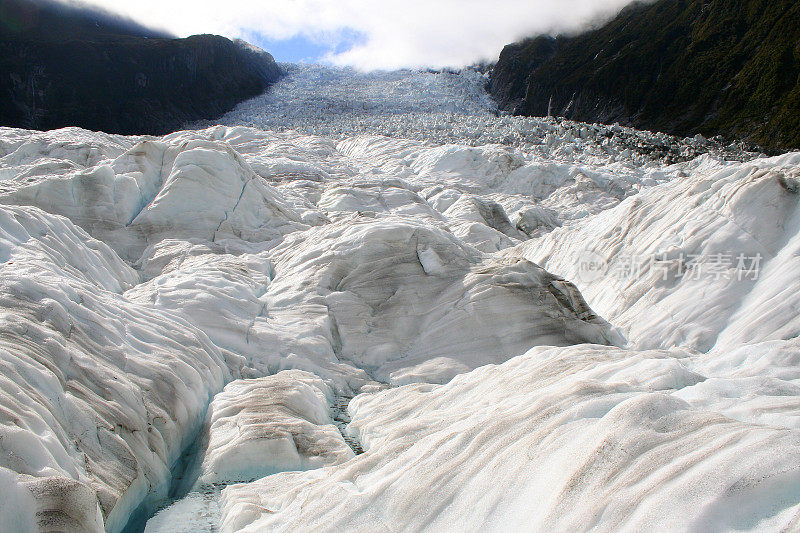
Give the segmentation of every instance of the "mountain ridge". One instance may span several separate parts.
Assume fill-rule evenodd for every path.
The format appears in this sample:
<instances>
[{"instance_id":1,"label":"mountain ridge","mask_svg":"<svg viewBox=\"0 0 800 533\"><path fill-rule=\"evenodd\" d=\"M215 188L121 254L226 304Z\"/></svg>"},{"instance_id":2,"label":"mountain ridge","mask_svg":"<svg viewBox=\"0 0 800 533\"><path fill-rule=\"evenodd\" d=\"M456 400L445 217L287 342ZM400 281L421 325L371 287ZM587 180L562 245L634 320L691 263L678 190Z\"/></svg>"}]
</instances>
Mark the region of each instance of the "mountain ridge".
<instances>
[{"instance_id":1,"label":"mountain ridge","mask_svg":"<svg viewBox=\"0 0 800 533\"><path fill-rule=\"evenodd\" d=\"M111 133L159 135L173 131L194 120L217 118L240 102L259 94L280 77L281 71L272 56L245 43L213 35L200 35L179 39L91 9L79 9L39 0L16 0L5 5L0 32L0 71L7 73L0 78L0 125L43 130L74 126Z\"/></svg>"}]
</instances>

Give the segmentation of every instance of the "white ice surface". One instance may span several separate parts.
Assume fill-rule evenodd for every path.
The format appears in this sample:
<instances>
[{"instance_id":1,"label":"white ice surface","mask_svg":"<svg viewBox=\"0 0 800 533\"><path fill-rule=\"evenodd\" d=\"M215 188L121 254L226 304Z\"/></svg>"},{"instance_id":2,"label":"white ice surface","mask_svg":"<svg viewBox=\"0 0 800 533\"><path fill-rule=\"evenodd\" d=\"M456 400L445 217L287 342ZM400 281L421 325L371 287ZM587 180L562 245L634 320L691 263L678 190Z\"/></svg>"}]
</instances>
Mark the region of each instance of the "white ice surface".
<instances>
[{"instance_id":1,"label":"white ice surface","mask_svg":"<svg viewBox=\"0 0 800 533\"><path fill-rule=\"evenodd\" d=\"M147 526L150 531L237 529L542 530L790 530L798 528L800 416L800 153L736 162L698 153L720 146L623 128L494 115L477 73L357 73L301 65L270 94L243 104L222 120L231 125L176 132L161 138L108 135L71 128L44 133L0 127L0 495L0 530L120 531L130 518L170 503ZM761 254L758 279L736 280L732 266L710 277L677 276L681 255ZM173 468L187 449L196 450L197 485L177 502L167 497ZM627 258L659 255L667 275L646 268L623 281L615 275ZM587 252L605 265L600 275L580 271ZM235 125L251 124L280 130L266 131ZM351 425L341 408L350 402Z\"/></svg>"},{"instance_id":2,"label":"white ice surface","mask_svg":"<svg viewBox=\"0 0 800 533\"><path fill-rule=\"evenodd\" d=\"M704 384L704 377L688 369L686 352L637 351L586 345L566 348L537 348L502 365L484 367L453 379L448 385L417 384L357 397L350 405L353 419L349 429L358 434L367 452L346 464L311 471L279 474L248 484L229 486L223 493L223 522L225 531L377 530L401 528L416 531L508 531L531 530L564 531L671 531L792 530L798 524L800 471L800 433L761 423L736 421L721 414L694 406L679 398L681 391Z\"/></svg>"},{"instance_id":3,"label":"white ice surface","mask_svg":"<svg viewBox=\"0 0 800 533\"><path fill-rule=\"evenodd\" d=\"M334 392L324 381L312 374L301 370L286 370L274 375L253 379L241 379L231 382L211 401L193 461L186 476L187 482L192 484L187 494L159 512L147 522L146 533L182 531L195 532L220 527L219 492L228 483L248 481L279 472L305 470L343 463L354 457L354 453L344 440L331 418L331 408L334 401Z\"/></svg>"},{"instance_id":4,"label":"white ice surface","mask_svg":"<svg viewBox=\"0 0 800 533\"><path fill-rule=\"evenodd\" d=\"M688 165L689 175L647 190L598 215L566 225L506 252L509 257L524 257L576 283L595 311L623 329L632 343L643 348L684 346L706 351L715 346L720 349L765 340L794 338L800 335L800 294L797 290L800 242L800 206L797 192L786 189L786 179L796 183L800 172L800 153L744 164L721 165L704 157ZM580 272L586 256L599 258L606 266L606 273L599 277ZM745 254L745 268L751 267L753 257L761 257L758 276L737 276L738 254ZM706 271L680 272L692 255L705 264ZM629 266L632 258L644 263L640 271L630 276L615 275ZM640 260L657 257L657 266Z\"/></svg>"},{"instance_id":5,"label":"white ice surface","mask_svg":"<svg viewBox=\"0 0 800 533\"><path fill-rule=\"evenodd\" d=\"M204 483L244 481L277 472L296 470L305 470L348 461L354 455L332 422L328 406L333 402L333 391L323 381L312 374L299 370L286 370L274 375L256 379L238 380L231 383L211 403L207 417L208 431L208 445L202 462L199 481Z\"/></svg>"},{"instance_id":6,"label":"white ice surface","mask_svg":"<svg viewBox=\"0 0 800 533\"><path fill-rule=\"evenodd\" d=\"M201 421L208 398L219 390L241 364L240 358L213 345L206 335L179 316L163 314L125 299L122 292L138 282L138 275L106 245L91 238L66 219L34 208L5 206L0 213L0 253L2 257L0 284L0 383L2 467L18 473L20 481L37 495L36 520L42 529L91 530L104 522L97 510L102 509L108 530L121 529L130 513L145 497L156 497L170 477L169 468Z\"/></svg>"}]
</instances>

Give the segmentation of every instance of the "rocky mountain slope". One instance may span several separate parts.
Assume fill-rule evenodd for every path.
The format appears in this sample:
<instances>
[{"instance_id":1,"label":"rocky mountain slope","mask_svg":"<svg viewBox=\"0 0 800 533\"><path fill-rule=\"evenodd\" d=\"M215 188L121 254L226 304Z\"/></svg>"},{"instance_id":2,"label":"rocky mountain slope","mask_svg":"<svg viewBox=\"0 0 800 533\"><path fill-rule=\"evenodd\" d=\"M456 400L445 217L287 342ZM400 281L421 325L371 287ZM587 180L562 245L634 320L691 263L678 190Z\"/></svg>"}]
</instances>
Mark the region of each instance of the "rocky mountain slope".
<instances>
[{"instance_id":1,"label":"rocky mountain slope","mask_svg":"<svg viewBox=\"0 0 800 533\"><path fill-rule=\"evenodd\" d=\"M518 114L541 116L551 114L586 121L614 122L681 135L722 135L749 140L773 151L800 147L800 4L791 0L705 0L663 0L630 6L607 25L573 37L538 37L505 47L492 74L491 92L505 109Z\"/></svg>"},{"instance_id":2,"label":"rocky mountain slope","mask_svg":"<svg viewBox=\"0 0 800 533\"><path fill-rule=\"evenodd\" d=\"M269 54L242 42L211 35L200 35L182 39L174 39L90 9L69 8L46 0L13 0L4 4L0 41L0 124L35 129L48 129L71 126L124 134L161 134L173 131L189 121L218 117L239 102L262 92L280 76L280 69Z\"/></svg>"}]
</instances>

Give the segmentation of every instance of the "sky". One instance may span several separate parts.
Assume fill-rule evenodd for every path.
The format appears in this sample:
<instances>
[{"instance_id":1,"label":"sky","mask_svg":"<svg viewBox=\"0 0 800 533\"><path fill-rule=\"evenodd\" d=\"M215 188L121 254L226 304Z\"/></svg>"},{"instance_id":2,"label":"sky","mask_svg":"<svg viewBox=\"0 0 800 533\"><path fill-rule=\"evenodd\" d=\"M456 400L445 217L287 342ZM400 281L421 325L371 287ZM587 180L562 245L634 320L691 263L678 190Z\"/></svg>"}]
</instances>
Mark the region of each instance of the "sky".
<instances>
[{"instance_id":1,"label":"sky","mask_svg":"<svg viewBox=\"0 0 800 533\"><path fill-rule=\"evenodd\" d=\"M459 67L485 60L495 60L504 45L524 37L545 33L571 33L610 18L632 0L213 0L90 0L86 2L129 17L152 27L166 30L180 37L198 33L214 33L233 38L242 38L267 50L279 61L322 62L368 70L410 67Z\"/></svg>"}]
</instances>

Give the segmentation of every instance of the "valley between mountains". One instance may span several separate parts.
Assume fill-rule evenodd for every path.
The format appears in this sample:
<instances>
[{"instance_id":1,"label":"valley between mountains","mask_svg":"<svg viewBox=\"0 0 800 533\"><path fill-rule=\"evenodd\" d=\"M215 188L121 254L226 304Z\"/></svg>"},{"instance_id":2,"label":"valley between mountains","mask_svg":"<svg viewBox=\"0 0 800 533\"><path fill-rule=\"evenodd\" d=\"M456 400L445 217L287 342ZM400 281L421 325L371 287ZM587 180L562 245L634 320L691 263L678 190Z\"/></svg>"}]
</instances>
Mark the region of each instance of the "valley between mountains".
<instances>
[{"instance_id":1,"label":"valley between mountains","mask_svg":"<svg viewBox=\"0 0 800 533\"><path fill-rule=\"evenodd\" d=\"M0 127L0 486L0 531L441 531L596 530L791 531L800 526L800 152L768 157L700 136L686 139L624 127L502 115L485 92L486 77L473 71L365 73L310 65L284 65L288 74L266 94L242 103L215 123L200 123L162 137L113 135L72 128L44 132Z\"/></svg>"}]
</instances>

